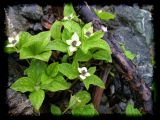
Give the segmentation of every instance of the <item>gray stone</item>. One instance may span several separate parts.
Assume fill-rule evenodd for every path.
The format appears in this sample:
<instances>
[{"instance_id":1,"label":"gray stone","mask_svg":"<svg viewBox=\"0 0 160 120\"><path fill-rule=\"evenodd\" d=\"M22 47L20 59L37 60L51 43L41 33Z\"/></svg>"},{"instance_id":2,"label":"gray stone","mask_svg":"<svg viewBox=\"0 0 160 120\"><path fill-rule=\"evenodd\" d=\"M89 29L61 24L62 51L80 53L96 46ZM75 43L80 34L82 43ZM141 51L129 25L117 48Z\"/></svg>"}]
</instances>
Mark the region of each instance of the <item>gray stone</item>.
<instances>
[{"instance_id":1,"label":"gray stone","mask_svg":"<svg viewBox=\"0 0 160 120\"><path fill-rule=\"evenodd\" d=\"M40 20L43 15L43 11L42 7L36 4L32 4L30 5L24 5L21 10L23 11L21 11L21 15L22 15L29 19L36 20L40 21Z\"/></svg>"},{"instance_id":2,"label":"gray stone","mask_svg":"<svg viewBox=\"0 0 160 120\"><path fill-rule=\"evenodd\" d=\"M27 19L20 15L21 11L21 6L17 5L18 6L10 6L6 8L5 8L6 24L6 32L7 36L12 36L13 32L16 32L17 33L21 31L26 31L30 26L30 24L27 20Z\"/></svg>"},{"instance_id":3,"label":"gray stone","mask_svg":"<svg viewBox=\"0 0 160 120\"><path fill-rule=\"evenodd\" d=\"M11 116L24 115L31 115L35 114L34 110L30 102L26 96L26 95L15 91L11 89L7 89L7 101L6 101L9 107L9 111L8 112Z\"/></svg>"},{"instance_id":4,"label":"gray stone","mask_svg":"<svg viewBox=\"0 0 160 120\"><path fill-rule=\"evenodd\" d=\"M151 22L152 18L151 13L149 11L142 9L137 8L139 7L134 7L123 5L119 5L121 6L116 6L114 7L116 14L125 20L126 20L130 28L136 32L140 33L140 34L146 38L147 45L148 44L149 44L153 41L151 41L153 38L153 26Z\"/></svg>"},{"instance_id":5,"label":"gray stone","mask_svg":"<svg viewBox=\"0 0 160 120\"><path fill-rule=\"evenodd\" d=\"M146 10L141 9L135 5L134 7L129 6L125 5L120 5L118 6L112 6L112 7L114 11L113 11L117 16L117 18L121 24L113 31L113 34L118 44L119 42L125 44L125 48L135 54L137 55L133 61L133 63L136 65L137 71L149 86L150 87L152 82L153 72L153 66L151 62L151 57L152 57L150 53L150 48L154 46L152 45L153 35L153 31L152 17L150 12Z\"/></svg>"}]
</instances>

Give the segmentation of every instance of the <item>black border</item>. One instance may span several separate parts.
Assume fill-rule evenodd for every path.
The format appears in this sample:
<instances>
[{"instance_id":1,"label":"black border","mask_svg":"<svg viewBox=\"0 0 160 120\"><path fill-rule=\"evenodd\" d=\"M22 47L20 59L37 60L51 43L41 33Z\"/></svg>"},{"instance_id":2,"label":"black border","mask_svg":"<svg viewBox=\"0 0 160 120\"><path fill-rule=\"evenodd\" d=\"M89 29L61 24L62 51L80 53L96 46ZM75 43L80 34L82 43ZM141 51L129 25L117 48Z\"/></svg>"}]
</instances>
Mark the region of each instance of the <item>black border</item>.
<instances>
[{"instance_id":1,"label":"black border","mask_svg":"<svg viewBox=\"0 0 160 120\"><path fill-rule=\"evenodd\" d=\"M41 1L35 0L9 0L4 0L6 1L1 1L0 6L0 54L0 80L0 110L2 110L0 113L0 119L5 120L11 119L12 120L16 120L21 119L19 120L27 119L25 120L40 119L46 120L55 119L87 119L87 117L73 117L70 115L66 115L59 117L54 117L50 114L42 114L39 116L23 116L11 117L7 116L8 108L7 104L5 103L6 101L6 92L8 76L7 54L5 52L4 54L3 46L4 48L4 43L7 38L4 32L5 32L5 26L4 21L5 19L4 8L8 6L8 5L25 4L31 4L36 3L41 5L45 5L49 4L54 5L58 5L62 6L63 4L67 2L71 2L75 5L84 1L82 0L69 0L71 1L63 0L56 0L58 1L52 0L44 0L46 1L40 0ZM156 0L95 0L97 1L91 0L84 0L88 2L88 4L99 4L106 5L104 4L111 5L118 5L122 4L131 5L131 6L135 3L136 3L140 6L147 4L153 5L154 6L153 15L154 33L155 49L155 60L156 62L154 70L154 80L156 83L157 93L158 91L157 99L157 103L154 105L155 109L154 114L152 115L145 115L141 117L135 119L148 119L146 118L152 119L157 118L160 113L160 106L158 102L159 101L160 101L159 95L160 87L158 87L159 85L160 78L159 67L159 63L160 59L157 58L160 56L160 49L159 51L160 45L159 43L160 39L160 33L159 35L160 27L160 22L159 24L160 18L160 6ZM130 118L123 115L118 115L114 114L112 115L101 115L98 117L94 117L93 119L109 119L113 118L120 119L126 119L124 118L134 119L133 117Z\"/></svg>"}]
</instances>

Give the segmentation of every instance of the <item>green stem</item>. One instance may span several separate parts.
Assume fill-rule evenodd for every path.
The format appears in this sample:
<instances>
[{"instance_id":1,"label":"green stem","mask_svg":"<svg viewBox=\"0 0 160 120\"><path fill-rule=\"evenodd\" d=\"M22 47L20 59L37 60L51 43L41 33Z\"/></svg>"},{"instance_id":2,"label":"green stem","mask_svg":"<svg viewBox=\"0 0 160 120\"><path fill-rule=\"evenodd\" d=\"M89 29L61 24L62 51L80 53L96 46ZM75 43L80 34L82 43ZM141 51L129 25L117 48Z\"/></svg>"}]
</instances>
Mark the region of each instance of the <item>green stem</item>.
<instances>
[{"instance_id":1,"label":"green stem","mask_svg":"<svg viewBox=\"0 0 160 120\"><path fill-rule=\"evenodd\" d=\"M63 114L67 112L70 108L71 107L67 107L62 113Z\"/></svg>"},{"instance_id":2,"label":"green stem","mask_svg":"<svg viewBox=\"0 0 160 120\"><path fill-rule=\"evenodd\" d=\"M70 89L80 80L78 79L77 79L71 84Z\"/></svg>"},{"instance_id":3,"label":"green stem","mask_svg":"<svg viewBox=\"0 0 160 120\"><path fill-rule=\"evenodd\" d=\"M26 60L30 66L30 64L31 64L29 60L27 58Z\"/></svg>"}]
</instances>

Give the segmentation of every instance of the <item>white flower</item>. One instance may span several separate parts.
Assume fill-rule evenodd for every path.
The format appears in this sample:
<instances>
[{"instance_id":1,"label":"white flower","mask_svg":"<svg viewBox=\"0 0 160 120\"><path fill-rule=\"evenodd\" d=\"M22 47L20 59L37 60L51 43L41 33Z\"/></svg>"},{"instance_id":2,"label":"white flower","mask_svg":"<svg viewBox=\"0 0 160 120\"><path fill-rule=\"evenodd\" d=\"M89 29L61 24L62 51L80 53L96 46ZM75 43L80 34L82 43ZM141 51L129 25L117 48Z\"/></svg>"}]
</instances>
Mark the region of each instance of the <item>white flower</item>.
<instances>
[{"instance_id":1,"label":"white flower","mask_svg":"<svg viewBox=\"0 0 160 120\"><path fill-rule=\"evenodd\" d=\"M78 68L79 73L80 73L79 77L83 80L87 78L86 77L90 76L90 73L88 72L86 67L81 67L83 68Z\"/></svg>"},{"instance_id":2,"label":"white flower","mask_svg":"<svg viewBox=\"0 0 160 120\"><path fill-rule=\"evenodd\" d=\"M102 13L102 10L98 10L98 13Z\"/></svg>"},{"instance_id":3,"label":"white flower","mask_svg":"<svg viewBox=\"0 0 160 120\"><path fill-rule=\"evenodd\" d=\"M93 35L93 27L91 27L87 29L84 29L84 35L87 37L89 37Z\"/></svg>"},{"instance_id":4,"label":"white flower","mask_svg":"<svg viewBox=\"0 0 160 120\"><path fill-rule=\"evenodd\" d=\"M69 46L69 51L72 53L76 51L78 46L82 45L81 44L80 40L79 42L79 37L77 33L76 32L72 35L71 40L66 40L66 42Z\"/></svg>"},{"instance_id":5,"label":"white flower","mask_svg":"<svg viewBox=\"0 0 160 120\"><path fill-rule=\"evenodd\" d=\"M70 20L74 18L73 14L68 15L70 16L66 16L62 19L66 20Z\"/></svg>"},{"instance_id":6,"label":"white flower","mask_svg":"<svg viewBox=\"0 0 160 120\"><path fill-rule=\"evenodd\" d=\"M107 27L106 27L102 25L101 28L104 32L107 32Z\"/></svg>"},{"instance_id":7,"label":"white flower","mask_svg":"<svg viewBox=\"0 0 160 120\"><path fill-rule=\"evenodd\" d=\"M14 47L19 41L19 34L14 34L13 36L8 38L9 44L5 47Z\"/></svg>"}]
</instances>

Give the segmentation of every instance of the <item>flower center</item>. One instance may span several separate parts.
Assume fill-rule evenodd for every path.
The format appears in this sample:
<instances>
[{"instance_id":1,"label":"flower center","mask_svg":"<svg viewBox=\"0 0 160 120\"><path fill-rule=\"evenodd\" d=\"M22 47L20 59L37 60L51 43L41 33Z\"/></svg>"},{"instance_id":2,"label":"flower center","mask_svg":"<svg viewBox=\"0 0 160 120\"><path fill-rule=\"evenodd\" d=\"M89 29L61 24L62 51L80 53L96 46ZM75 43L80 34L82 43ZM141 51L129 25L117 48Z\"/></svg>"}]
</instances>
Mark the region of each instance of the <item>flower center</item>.
<instances>
[{"instance_id":1,"label":"flower center","mask_svg":"<svg viewBox=\"0 0 160 120\"><path fill-rule=\"evenodd\" d=\"M75 39L72 43L72 46L75 47L76 47L77 43L77 41Z\"/></svg>"},{"instance_id":2,"label":"flower center","mask_svg":"<svg viewBox=\"0 0 160 120\"><path fill-rule=\"evenodd\" d=\"M86 72L84 69L81 74L81 75L85 76Z\"/></svg>"},{"instance_id":3,"label":"flower center","mask_svg":"<svg viewBox=\"0 0 160 120\"><path fill-rule=\"evenodd\" d=\"M87 31L86 34L88 37L91 35L91 32Z\"/></svg>"},{"instance_id":4,"label":"flower center","mask_svg":"<svg viewBox=\"0 0 160 120\"><path fill-rule=\"evenodd\" d=\"M13 39L12 44L14 44L18 41L14 40Z\"/></svg>"}]
</instances>

